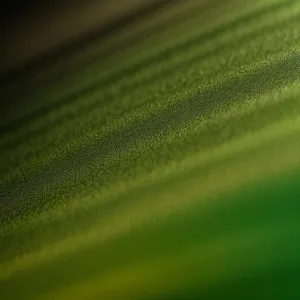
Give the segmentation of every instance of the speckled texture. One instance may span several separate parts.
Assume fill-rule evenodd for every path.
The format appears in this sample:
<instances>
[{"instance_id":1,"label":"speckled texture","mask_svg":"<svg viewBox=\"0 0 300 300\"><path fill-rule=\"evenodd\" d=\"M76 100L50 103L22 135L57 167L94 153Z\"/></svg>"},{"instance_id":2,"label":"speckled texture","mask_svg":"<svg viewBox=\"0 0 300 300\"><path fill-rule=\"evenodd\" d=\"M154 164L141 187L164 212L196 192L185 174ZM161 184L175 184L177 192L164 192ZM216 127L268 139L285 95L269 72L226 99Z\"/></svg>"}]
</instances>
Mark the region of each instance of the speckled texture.
<instances>
[{"instance_id":1,"label":"speckled texture","mask_svg":"<svg viewBox=\"0 0 300 300\"><path fill-rule=\"evenodd\" d=\"M130 24L100 45L96 42L66 60L34 72L3 90L1 96L10 99L22 97L28 101L22 117L2 126L0 144L0 299L34 299L134 299L300 299L300 261L300 106L300 0L206 1L187 0L178 2L134 24Z\"/></svg>"}]
</instances>

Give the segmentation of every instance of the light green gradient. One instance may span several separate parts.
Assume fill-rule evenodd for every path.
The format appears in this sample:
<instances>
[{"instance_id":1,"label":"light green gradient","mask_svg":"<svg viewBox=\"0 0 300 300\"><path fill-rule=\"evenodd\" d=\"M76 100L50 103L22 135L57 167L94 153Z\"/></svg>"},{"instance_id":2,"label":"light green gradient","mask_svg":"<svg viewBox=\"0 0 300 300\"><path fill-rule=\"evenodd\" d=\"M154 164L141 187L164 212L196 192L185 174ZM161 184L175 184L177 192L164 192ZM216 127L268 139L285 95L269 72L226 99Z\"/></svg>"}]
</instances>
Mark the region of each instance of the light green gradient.
<instances>
[{"instance_id":1,"label":"light green gradient","mask_svg":"<svg viewBox=\"0 0 300 300\"><path fill-rule=\"evenodd\" d=\"M261 1L202 1L188 0L172 6L169 11L161 11L135 25L129 25L100 45L95 43L61 63L33 74L16 83L16 87L29 102L23 116L40 101L50 108L36 113L14 129L3 132L0 144L0 194L4 201L0 211L0 298L5 300L98 299L300 299L300 263L300 113L300 1L271 0ZM78 65L89 58L94 58L82 69ZM39 76L46 78L51 73L52 80L38 82ZM133 41L130 47L123 46L131 37ZM110 49L118 50L104 55Z\"/></svg>"}]
</instances>

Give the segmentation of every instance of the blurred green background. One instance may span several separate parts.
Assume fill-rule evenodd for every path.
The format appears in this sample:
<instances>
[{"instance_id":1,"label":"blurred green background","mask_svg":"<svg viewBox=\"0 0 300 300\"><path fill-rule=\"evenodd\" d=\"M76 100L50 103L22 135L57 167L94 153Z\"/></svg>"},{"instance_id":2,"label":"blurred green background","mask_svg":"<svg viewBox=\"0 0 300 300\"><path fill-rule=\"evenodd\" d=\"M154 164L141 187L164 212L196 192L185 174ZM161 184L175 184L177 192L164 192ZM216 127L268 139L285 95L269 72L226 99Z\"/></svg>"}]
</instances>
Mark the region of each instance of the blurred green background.
<instances>
[{"instance_id":1,"label":"blurred green background","mask_svg":"<svg viewBox=\"0 0 300 300\"><path fill-rule=\"evenodd\" d=\"M300 299L300 293L300 120L300 0L240 1L236 0L136 1L117 1L78 1L49 9L37 7L23 11L22 17L12 14L5 26L10 29L2 36L9 56L1 68L0 191L0 299L6 299L233 299ZM29 19L36 25L20 26ZM27 50L23 52L22 43L27 43Z\"/></svg>"}]
</instances>

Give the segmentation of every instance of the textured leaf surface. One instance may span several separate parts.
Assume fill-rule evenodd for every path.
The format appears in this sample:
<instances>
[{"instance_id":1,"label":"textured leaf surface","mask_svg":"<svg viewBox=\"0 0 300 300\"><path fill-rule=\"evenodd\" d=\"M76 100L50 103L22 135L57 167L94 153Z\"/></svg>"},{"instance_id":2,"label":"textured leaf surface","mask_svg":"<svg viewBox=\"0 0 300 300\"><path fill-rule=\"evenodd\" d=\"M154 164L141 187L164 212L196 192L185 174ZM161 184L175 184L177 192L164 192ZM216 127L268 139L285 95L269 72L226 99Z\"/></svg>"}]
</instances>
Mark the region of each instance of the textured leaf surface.
<instances>
[{"instance_id":1,"label":"textured leaf surface","mask_svg":"<svg viewBox=\"0 0 300 300\"><path fill-rule=\"evenodd\" d=\"M95 42L56 64L35 71L2 92L2 97L23 98L28 103L21 114L2 127L0 145L0 219L0 299L266 299L299 299L300 295L300 185L300 0L206 1L179 1L133 24L128 25L114 35L101 42Z\"/></svg>"}]
</instances>

